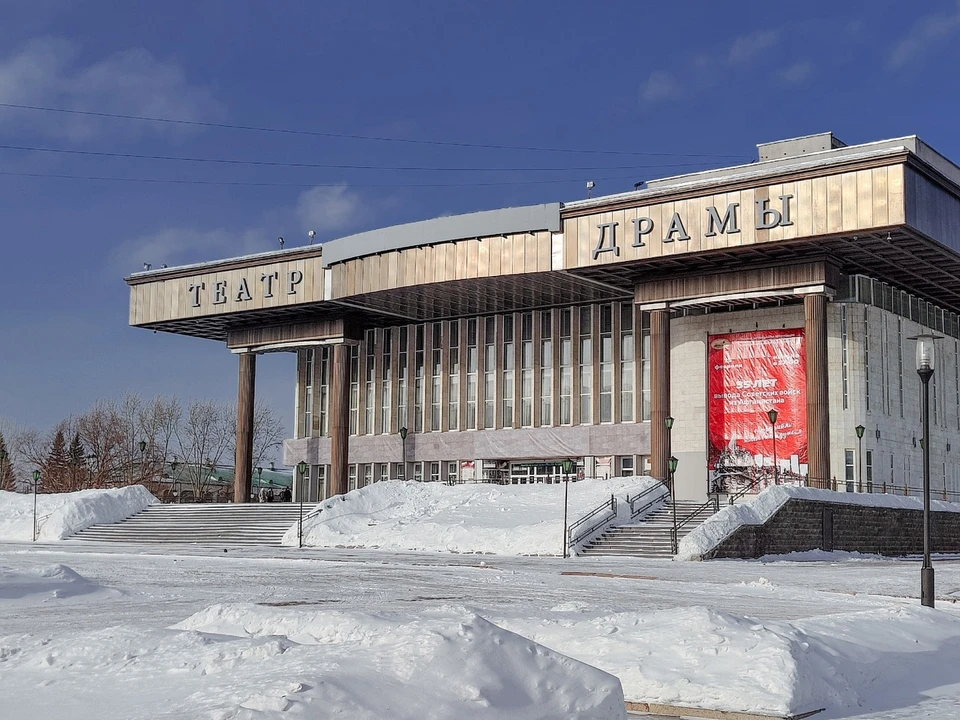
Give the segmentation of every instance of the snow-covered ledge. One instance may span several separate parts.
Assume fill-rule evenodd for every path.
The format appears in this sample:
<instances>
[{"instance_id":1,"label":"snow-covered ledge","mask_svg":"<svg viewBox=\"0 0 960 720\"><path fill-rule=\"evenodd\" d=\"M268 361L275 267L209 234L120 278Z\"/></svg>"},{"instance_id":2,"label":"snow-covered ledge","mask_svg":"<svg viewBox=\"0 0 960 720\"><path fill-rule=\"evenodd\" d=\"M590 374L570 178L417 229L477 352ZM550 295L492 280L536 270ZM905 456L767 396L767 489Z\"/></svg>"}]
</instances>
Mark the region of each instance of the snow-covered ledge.
<instances>
[{"instance_id":1,"label":"snow-covered ledge","mask_svg":"<svg viewBox=\"0 0 960 720\"><path fill-rule=\"evenodd\" d=\"M761 526L771 520L790 499L850 506L922 511L923 507L922 497L884 494L843 493L804 487L786 486L775 486L762 491L751 503L726 506L681 540L676 560L699 560L707 556L740 529L746 526ZM931 512L941 512L960 513L960 504L931 500Z\"/></svg>"}]
</instances>

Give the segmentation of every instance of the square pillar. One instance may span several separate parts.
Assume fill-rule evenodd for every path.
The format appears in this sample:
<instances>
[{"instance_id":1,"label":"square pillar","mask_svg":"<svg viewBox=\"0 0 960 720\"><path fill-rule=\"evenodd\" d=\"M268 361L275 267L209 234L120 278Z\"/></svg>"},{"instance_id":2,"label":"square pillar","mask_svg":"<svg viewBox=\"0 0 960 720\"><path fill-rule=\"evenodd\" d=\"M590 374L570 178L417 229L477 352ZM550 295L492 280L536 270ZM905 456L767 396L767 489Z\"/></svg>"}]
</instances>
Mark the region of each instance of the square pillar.
<instances>
[{"instance_id":1,"label":"square pillar","mask_svg":"<svg viewBox=\"0 0 960 720\"><path fill-rule=\"evenodd\" d=\"M670 308L650 310L651 384L651 472L652 476L666 483L669 477L668 465L667 461L671 453L669 432L665 425L665 419L670 416Z\"/></svg>"},{"instance_id":2,"label":"square pillar","mask_svg":"<svg viewBox=\"0 0 960 720\"><path fill-rule=\"evenodd\" d=\"M329 400L330 404L329 427L331 441L330 496L346 494L348 487L348 449L350 429L349 422L350 396L350 347L344 343L333 345L330 372L330 382L331 388Z\"/></svg>"},{"instance_id":3,"label":"square pillar","mask_svg":"<svg viewBox=\"0 0 960 720\"><path fill-rule=\"evenodd\" d=\"M255 391L256 355L252 353L240 353L239 358L238 407L235 460L234 503L250 502L252 475L253 434Z\"/></svg>"},{"instance_id":4,"label":"square pillar","mask_svg":"<svg viewBox=\"0 0 960 720\"><path fill-rule=\"evenodd\" d=\"M830 463L828 358L827 353L827 295L820 293L804 295L806 384L806 405L808 472L808 486L830 489Z\"/></svg>"}]
</instances>

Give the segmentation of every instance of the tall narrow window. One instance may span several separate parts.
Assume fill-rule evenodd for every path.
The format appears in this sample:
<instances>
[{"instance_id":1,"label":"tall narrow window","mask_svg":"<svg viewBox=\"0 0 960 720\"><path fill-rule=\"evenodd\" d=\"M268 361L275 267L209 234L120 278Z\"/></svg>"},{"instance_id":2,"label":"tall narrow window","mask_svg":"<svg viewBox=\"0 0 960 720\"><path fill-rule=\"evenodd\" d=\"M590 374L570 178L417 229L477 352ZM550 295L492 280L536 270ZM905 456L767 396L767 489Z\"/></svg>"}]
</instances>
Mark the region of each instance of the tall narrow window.
<instances>
[{"instance_id":1,"label":"tall narrow window","mask_svg":"<svg viewBox=\"0 0 960 720\"><path fill-rule=\"evenodd\" d=\"M360 386L360 378L359 345L350 346L349 371L350 382L349 395L349 433L352 435L358 435L359 431L359 408Z\"/></svg>"},{"instance_id":2,"label":"tall narrow window","mask_svg":"<svg viewBox=\"0 0 960 720\"><path fill-rule=\"evenodd\" d=\"M540 313L541 322L540 345L540 422L541 426L549 426L553 424L552 413L553 376L552 313L549 309Z\"/></svg>"},{"instance_id":3,"label":"tall narrow window","mask_svg":"<svg viewBox=\"0 0 960 720\"><path fill-rule=\"evenodd\" d=\"M414 378L414 432L423 432L424 405L425 399L425 325L416 325L415 333Z\"/></svg>"},{"instance_id":4,"label":"tall narrow window","mask_svg":"<svg viewBox=\"0 0 960 720\"><path fill-rule=\"evenodd\" d=\"M534 357L533 336L533 312L526 312L521 315L521 358L520 379L521 401L520 424L524 427L531 427L533 423L533 361Z\"/></svg>"},{"instance_id":5,"label":"tall narrow window","mask_svg":"<svg viewBox=\"0 0 960 720\"><path fill-rule=\"evenodd\" d=\"M842 406L844 409L848 409L848 339L847 316L847 304L841 304L840 307L841 361Z\"/></svg>"},{"instance_id":6,"label":"tall narrow window","mask_svg":"<svg viewBox=\"0 0 960 720\"><path fill-rule=\"evenodd\" d=\"M620 331L620 416L622 422L630 422L634 420L634 338L633 330L634 306L632 302L625 302L620 305L621 314Z\"/></svg>"},{"instance_id":7,"label":"tall narrow window","mask_svg":"<svg viewBox=\"0 0 960 720\"><path fill-rule=\"evenodd\" d=\"M319 380L318 384L319 396L319 436L323 437L328 434L328 398L330 371L330 346L325 346L320 348L319 357Z\"/></svg>"},{"instance_id":8,"label":"tall narrow window","mask_svg":"<svg viewBox=\"0 0 960 720\"><path fill-rule=\"evenodd\" d=\"M889 374L890 362L888 357L889 349L889 335L887 321L887 314L881 311L881 330L880 359L882 380L881 387L881 395L884 412L888 415L890 414L890 399L891 395Z\"/></svg>"},{"instance_id":9,"label":"tall narrow window","mask_svg":"<svg viewBox=\"0 0 960 720\"><path fill-rule=\"evenodd\" d=\"M960 430L960 344L956 339L954 345L955 351L954 355L955 385L955 396L957 419L957 426Z\"/></svg>"},{"instance_id":10,"label":"tall narrow window","mask_svg":"<svg viewBox=\"0 0 960 720\"><path fill-rule=\"evenodd\" d=\"M844 466L845 474L846 492L854 492L855 486L855 476L854 453L854 449L844 449Z\"/></svg>"},{"instance_id":11,"label":"tall narrow window","mask_svg":"<svg viewBox=\"0 0 960 720\"><path fill-rule=\"evenodd\" d=\"M593 420L592 413L593 373L592 313L592 306L579 307L579 345L580 355L579 360L580 424L591 424Z\"/></svg>"},{"instance_id":12,"label":"tall narrow window","mask_svg":"<svg viewBox=\"0 0 960 720\"><path fill-rule=\"evenodd\" d=\"M302 422L301 437L312 437L313 425L314 373L315 350L311 348L304 351L304 361L305 365L304 380L304 396L302 412Z\"/></svg>"},{"instance_id":13,"label":"tall narrow window","mask_svg":"<svg viewBox=\"0 0 960 720\"><path fill-rule=\"evenodd\" d=\"M477 421L478 345L478 321L470 318L467 322L466 373L466 429L476 429Z\"/></svg>"},{"instance_id":14,"label":"tall narrow window","mask_svg":"<svg viewBox=\"0 0 960 720\"><path fill-rule=\"evenodd\" d=\"M375 337L376 333L373 329L366 332L365 355L364 382L365 405L364 412L364 434L372 434L376 432L374 424L376 397L375 354Z\"/></svg>"},{"instance_id":15,"label":"tall narrow window","mask_svg":"<svg viewBox=\"0 0 960 720\"><path fill-rule=\"evenodd\" d=\"M871 450L867 450L865 454L866 458L865 474L866 486L866 492L871 493L873 492L873 453Z\"/></svg>"},{"instance_id":16,"label":"tall narrow window","mask_svg":"<svg viewBox=\"0 0 960 720\"><path fill-rule=\"evenodd\" d=\"M502 427L509 428L513 426L514 418L514 407L513 403L514 393L515 352L514 335L514 325L513 316L509 314L503 317L502 370Z\"/></svg>"},{"instance_id":17,"label":"tall narrow window","mask_svg":"<svg viewBox=\"0 0 960 720\"><path fill-rule=\"evenodd\" d=\"M408 356L409 331L407 326L400 326L398 334L398 365L397 370L398 384L398 427L407 427L409 430L408 417L408 384L409 380L407 364Z\"/></svg>"},{"instance_id":18,"label":"tall narrow window","mask_svg":"<svg viewBox=\"0 0 960 720\"><path fill-rule=\"evenodd\" d=\"M449 328L448 389L448 429L452 431L459 430L460 371L460 328L459 321L451 321Z\"/></svg>"},{"instance_id":19,"label":"tall narrow window","mask_svg":"<svg viewBox=\"0 0 960 720\"><path fill-rule=\"evenodd\" d=\"M430 431L441 431L441 407L442 345L442 323L433 323L432 330L431 369L431 398Z\"/></svg>"},{"instance_id":20,"label":"tall narrow window","mask_svg":"<svg viewBox=\"0 0 960 720\"><path fill-rule=\"evenodd\" d=\"M604 423L609 423L613 421L613 363L612 305L603 303L600 307L600 324L599 333L600 353L599 357L600 367L600 400L599 409L600 413L599 422Z\"/></svg>"},{"instance_id":21,"label":"tall narrow window","mask_svg":"<svg viewBox=\"0 0 960 720\"><path fill-rule=\"evenodd\" d=\"M484 362L483 385L483 427L488 429L495 428L496 370L496 318L492 316L484 319Z\"/></svg>"},{"instance_id":22,"label":"tall narrow window","mask_svg":"<svg viewBox=\"0 0 960 720\"><path fill-rule=\"evenodd\" d=\"M898 365L899 406L900 417L904 418L904 403L903 380L903 326L902 319L898 317L897 322Z\"/></svg>"},{"instance_id":23,"label":"tall narrow window","mask_svg":"<svg viewBox=\"0 0 960 720\"><path fill-rule=\"evenodd\" d=\"M559 339L560 347L560 380L559 425L572 425L573 381L572 350L572 309L562 309L560 313L560 335Z\"/></svg>"},{"instance_id":24,"label":"tall narrow window","mask_svg":"<svg viewBox=\"0 0 960 720\"><path fill-rule=\"evenodd\" d=\"M641 421L650 421L651 417L651 351L650 312L641 312L641 321L640 347L641 353L641 417Z\"/></svg>"},{"instance_id":25,"label":"tall narrow window","mask_svg":"<svg viewBox=\"0 0 960 720\"><path fill-rule=\"evenodd\" d=\"M392 329L386 327L382 332L381 380L380 389L381 396L380 433L387 434L391 432L391 369Z\"/></svg>"},{"instance_id":26,"label":"tall narrow window","mask_svg":"<svg viewBox=\"0 0 960 720\"><path fill-rule=\"evenodd\" d=\"M868 413L870 410L870 365L869 342L869 329L867 319L867 309L864 305L863 340L864 366L865 390L865 408Z\"/></svg>"}]
</instances>

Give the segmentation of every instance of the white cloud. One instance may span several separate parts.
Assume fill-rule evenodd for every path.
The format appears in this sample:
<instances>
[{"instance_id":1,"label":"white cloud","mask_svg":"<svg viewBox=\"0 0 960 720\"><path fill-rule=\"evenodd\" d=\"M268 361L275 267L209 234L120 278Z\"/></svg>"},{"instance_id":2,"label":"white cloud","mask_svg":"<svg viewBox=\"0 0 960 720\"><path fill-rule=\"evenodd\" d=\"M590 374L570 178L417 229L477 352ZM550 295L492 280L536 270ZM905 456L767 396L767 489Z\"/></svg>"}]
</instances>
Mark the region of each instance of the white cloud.
<instances>
[{"instance_id":1,"label":"white cloud","mask_svg":"<svg viewBox=\"0 0 960 720\"><path fill-rule=\"evenodd\" d=\"M320 235L358 224L358 215L361 209L361 200L358 194L350 189L345 183L334 187L314 187L300 194L296 208L296 213L303 231L314 230Z\"/></svg>"},{"instance_id":2,"label":"white cloud","mask_svg":"<svg viewBox=\"0 0 960 720\"><path fill-rule=\"evenodd\" d=\"M888 69L899 70L912 63L931 48L941 46L960 30L960 0L958 0L954 8L948 12L933 13L920 18L894 48L888 60Z\"/></svg>"},{"instance_id":3,"label":"white cloud","mask_svg":"<svg viewBox=\"0 0 960 720\"><path fill-rule=\"evenodd\" d=\"M779 39L779 31L773 30L762 30L735 38L730 47L727 60L729 65L742 65L746 64L759 54L775 45Z\"/></svg>"},{"instance_id":4,"label":"white cloud","mask_svg":"<svg viewBox=\"0 0 960 720\"><path fill-rule=\"evenodd\" d=\"M127 240L115 247L109 254L107 260L108 271L125 274L142 271L144 263L150 263L153 269L159 269L163 263L172 266L239 256L279 249L275 236L260 228L237 232L222 229L204 230L187 227L169 228Z\"/></svg>"},{"instance_id":5,"label":"white cloud","mask_svg":"<svg viewBox=\"0 0 960 720\"><path fill-rule=\"evenodd\" d=\"M812 74L814 64L810 61L798 61L779 72L778 77L783 84L790 85L799 85L804 83Z\"/></svg>"},{"instance_id":6,"label":"white cloud","mask_svg":"<svg viewBox=\"0 0 960 720\"><path fill-rule=\"evenodd\" d=\"M207 89L189 82L183 70L176 63L159 60L146 50L137 48L115 53L88 65L78 64L74 46L64 39L45 37L32 40L5 58L0 58L0 102L31 105L61 107L66 109L120 114L168 117L187 120L201 120L218 111L218 105ZM80 140L122 127L126 133L160 132L183 132L183 126L154 123L128 123L118 126L117 121L78 115L46 114L0 108L0 126L27 126L50 135Z\"/></svg>"},{"instance_id":7,"label":"white cloud","mask_svg":"<svg viewBox=\"0 0 960 720\"><path fill-rule=\"evenodd\" d=\"M647 79L641 86L640 94L642 99L647 102L658 102L682 95L682 89L675 76L669 72L657 70L652 72Z\"/></svg>"}]
</instances>

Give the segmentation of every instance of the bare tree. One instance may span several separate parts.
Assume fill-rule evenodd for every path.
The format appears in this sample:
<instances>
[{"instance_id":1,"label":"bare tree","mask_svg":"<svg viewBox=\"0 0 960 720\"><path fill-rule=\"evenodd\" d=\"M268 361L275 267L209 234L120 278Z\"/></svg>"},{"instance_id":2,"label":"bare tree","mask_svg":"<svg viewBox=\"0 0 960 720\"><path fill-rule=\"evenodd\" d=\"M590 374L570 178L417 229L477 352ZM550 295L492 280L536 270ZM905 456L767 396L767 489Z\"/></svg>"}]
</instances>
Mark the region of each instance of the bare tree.
<instances>
[{"instance_id":1,"label":"bare tree","mask_svg":"<svg viewBox=\"0 0 960 720\"><path fill-rule=\"evenodd\" d=\"M261 400L255 402L253 429L253 467L262 466L265 458L272 457L274 451L281 446L285 436L285 429L283 423L274 413L271 407Z\"/></svg>"},{"instance_id":2,"label":"bare tree","mask_svg":"<svg viewBox=\"0 0 960 720\"><path fill-rule=\"evenodd\" d=\"M233 446L235 434L235 422L231 407L209 400L195 400L189 404L186 415L176 431L177 446L184 463L184 469L193 487L194 495L198 500L204 496L216 467Z\"/></svg>"}]
</instances>

